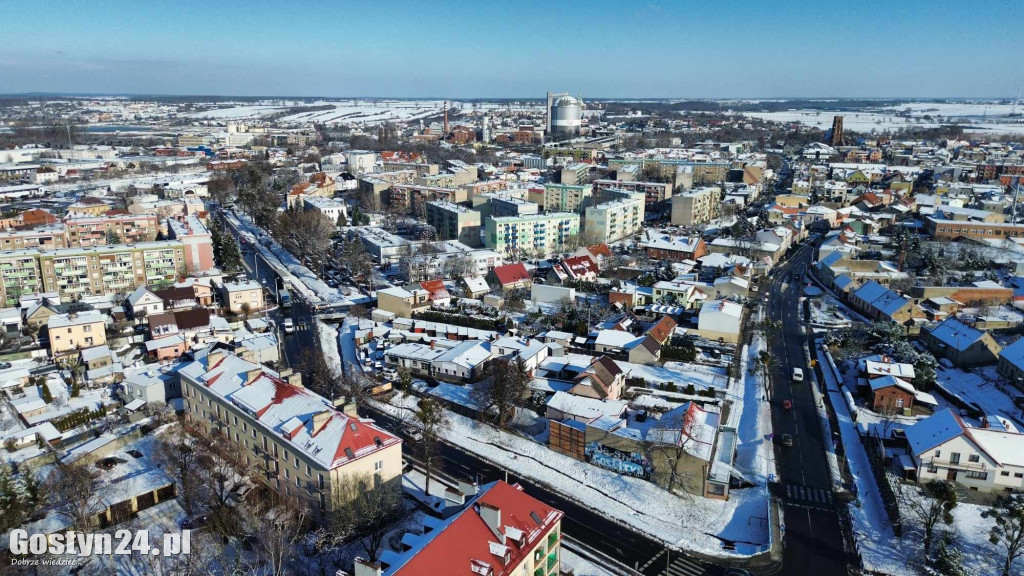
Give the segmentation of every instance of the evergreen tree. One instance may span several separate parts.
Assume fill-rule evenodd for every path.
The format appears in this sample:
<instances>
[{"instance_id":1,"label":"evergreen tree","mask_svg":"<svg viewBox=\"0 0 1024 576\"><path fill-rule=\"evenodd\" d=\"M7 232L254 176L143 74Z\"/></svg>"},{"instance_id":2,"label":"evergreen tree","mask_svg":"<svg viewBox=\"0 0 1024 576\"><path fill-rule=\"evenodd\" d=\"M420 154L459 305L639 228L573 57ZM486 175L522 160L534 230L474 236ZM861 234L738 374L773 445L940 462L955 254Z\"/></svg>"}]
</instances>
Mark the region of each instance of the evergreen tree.
<instances>
[{"instance_id":1,"label":"evergreen tree","mask_svg":"<svg viewBox=\"0 0 1024 576\"><path fill-rule=\"evenodd\" d=\"M348 226L348 220L347 220L344 212L339 212L338 218L335 224L339 227L343 227Z\"/></svg>"},{"instance_id":2,"label":"evergreen tree","mask_svg":"<svg viewBox=\"0 0 1024 576\"><path fill-rule=\"evenodd\" d=\"M52 395L47 384L44 382L40 384L41 392L41 397L45 403L50 404L53 400Z\"/></svg>"},{"instance_id":3,"label":"evergreen tree","mask_svg":"<svg viewBox=\"0 0 1024 576\"><path fill-rule=\"evenodd\" d=\"M226 270L235 270L239 268L241 264L241 254L237 243L232 235L228 234L223 237L220 263Z\"/></svg>"},{"instance_id":4,"label":"evergreen tree","mask_svg":"<svg viewBox=\"0 0 1024 576\"><path fill-rule=\"evenodd\" d=\"M967 572L963 564L963 556L961 551L957 547L948 545L946 539L942 539L937 546L932 557L928 560L933 570L938 574L945 576L967 576Z\"/></svg>"}]
</instances>

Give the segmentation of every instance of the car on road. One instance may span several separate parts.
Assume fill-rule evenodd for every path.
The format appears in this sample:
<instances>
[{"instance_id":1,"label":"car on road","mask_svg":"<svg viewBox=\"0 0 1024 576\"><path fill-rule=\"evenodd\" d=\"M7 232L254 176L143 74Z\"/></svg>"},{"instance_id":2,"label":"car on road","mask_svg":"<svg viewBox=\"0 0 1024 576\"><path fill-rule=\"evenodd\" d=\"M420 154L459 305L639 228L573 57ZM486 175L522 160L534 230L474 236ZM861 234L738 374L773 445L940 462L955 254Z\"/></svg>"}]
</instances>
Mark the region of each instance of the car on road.
<instances>
[{"instance_id":1,"label":"car on road","mask_svg":"<svg viewBox=\"0 0 1024 576\"><path fill-rule=\"evenodd\" d=\"M413 470L413 464L407 460L403 458L402 463L402 468L403 474L408 473Z\"/></svg>"},{"instance_id":2,"label":"car on road","mask_svg":"<svg viewBox=\"0 0 1024 576\"><path fill-rule=\"evenodd\" d=\"M8 369L12 367L12 364L9 362L0 362L0 369Z\"/></svg>"},{"instance_id":3,"label":"car on road","mask_svg":"<svg viewBox=\"0 0 1024 576\"><path fill-rule=\"evenodd\" d=\"M792 407L792 401L788 399L787 399L783 401L783 408L789 411Z\"/></svg>"},{"instance_id":4,"label":"car on road","mask_svg":"<svg viewBox=\"0 0 1024 576\"><path fill-rule=\"evenodd\" d=\"M803 369L796 367L792 368L792 382L802 382L804 379Z\"/></svg>"},{"instance_id":5,"label":"car on road","mask_svg":"<svg viewBox=\"0 0 1024 576\"><path fill-rule=\"evenodd\" d=\"M793 439L792 435L788 434L783 434L780 438L780 443L785 447L793 447Z\"/></svg>"},{"instance_id":6,"label":"car on road","mask_svg":"<svg viewBox=\"0 0 1024 576\"><path fill-rule=\"evenodd\" d=\"M405 426L402 430L403 435L405 435L410 441L415 442L420 442L423 440L423 436L420 430L414 426Z\"/></svg>"},{"instance_id":7,"label":"car on road","mask_svg":"<svg viewBox=\"0 0 1024 576\"><path fill-rule=\"evenodd\" d=\"M290 333L294 332L295 328L294 321L290 318L285 318L283 325L285 333Z\"/></svg>"}]
</instances>

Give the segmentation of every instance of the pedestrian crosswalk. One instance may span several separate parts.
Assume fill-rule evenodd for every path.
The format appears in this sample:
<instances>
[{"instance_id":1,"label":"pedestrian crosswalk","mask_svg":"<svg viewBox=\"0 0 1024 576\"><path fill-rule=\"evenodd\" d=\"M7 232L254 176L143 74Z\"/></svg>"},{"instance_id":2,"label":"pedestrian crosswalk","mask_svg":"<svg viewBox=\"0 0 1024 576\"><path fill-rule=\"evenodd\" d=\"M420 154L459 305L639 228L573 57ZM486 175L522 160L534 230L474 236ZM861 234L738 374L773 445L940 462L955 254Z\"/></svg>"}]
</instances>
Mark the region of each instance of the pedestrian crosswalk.
<instances>
[{"instance_id":1,"label":"pedestrian crosswalk","mask_svg":"<svg viewBox=\"0 0 1024 576\"><path fill-rule=\"evenodd\" d=\"M784 484L784 496L788 503L795 503L806 506L818 508L832 508L833 496L830 490L795 484Z\"/></svg>"},{"instance_id":2,"label":"pedestrian crosswalk","mask_svg":"<svg viewBox=\"0 0 1024 576\"><path fill-rule=\"evenodd\" d=\"M705 567L696 561L681 555L673 555L669 566L660 572L660 576L701 576L706 574Z\"/></svg>"}]
</instances>

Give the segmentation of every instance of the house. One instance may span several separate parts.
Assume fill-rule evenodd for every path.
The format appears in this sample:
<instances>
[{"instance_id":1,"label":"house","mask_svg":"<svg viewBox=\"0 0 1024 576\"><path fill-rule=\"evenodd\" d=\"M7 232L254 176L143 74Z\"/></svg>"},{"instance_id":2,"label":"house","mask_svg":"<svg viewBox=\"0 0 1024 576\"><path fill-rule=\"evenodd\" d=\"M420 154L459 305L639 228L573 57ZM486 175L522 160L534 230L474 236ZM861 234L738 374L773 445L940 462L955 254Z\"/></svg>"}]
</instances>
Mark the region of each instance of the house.
<instances>
[{"instance_id":1,"label":"house","mask_svg":"<svg viewBox=\"0 0 1024 576\"><path fill-rule=\"evenodd\" d=\"M618 400L606 400L571 394L563 391L557 391L548 401L546 408L546 417L550 420L560 421L573 420L584 423L592 423L602 418L612 418L620 420L624 418L628 402Z\"/></svg>"},{"instance_id":2,"label":"house","mask_svg":"<svg viewBox=\"0 0 1024 576\"><path fill-rule=\"evenodd\" d=\"M526 494L521 486L509 484L499 480L480 487L478 492L475 485L460 486L463 490L448 497L465 504L457 515L444 521L425 516L424 527L402 535L400 551L385 550L376 562L355 558L354 576L433 576L438 574L477 576L560 575L561 520L563 513Z\"/></svg>"},{"instance_id":3,"label":"house","mask_svg":"<svg viewBox=\"0 0 1024 576\"><path fill-rule=\"evenodd\" d=\"M265 309L265 303L263 289L259 283L252 280L237 282L225 282L221 288L224 302L229 311L236 314L246 314Z\"/></svg>"},{"instance_id":4,"label":"house","mask_svg":"<svg viewBox=\"0 0 1024 576\"><path fill-rule=\"evenodd\" d=\"M477 379L482 376L486 363L492 356L491 343L475 340L467 340L445 351L431 362L431 373L438 379L467 381Z\"/></svg>"},{"instance_id":5,"label":"house","mask_svg":"<svg viewBox=\"0 0 1024 576\"><path fill-rule=\"evenodd\" d=\"M489 271L486 278L489 284L500 287L506 291L518 288L528 288L532 283L531 277L524 264L520 262L495 267Z\"/></svg>"},{"instance_id":6,"label":"house","mask_svg":"<svg viewBox=\"0 0 1024 576\"><path fill-rule=\"evenodd\" d=\"M899 324L907 331L916 331L910 325L915 315L913 300L883 286L874 280L869 280L848 295L852 306L870 318L877 320L885 320Z\"/></svg>"},{"instance_id":7,"label":"house","mask_svg":"<svg viewBox=\"0 0 1024 576\"><path fill-rule=\"evenodd\" d=\"M705 241L699 236L677 236L666 233L660 233L650 230L645 230L639 245L644 248L648 257L653 259L679 262L686 261L695 261L709 253Z\"/></svg>"},{"instance_id":8,"label":"house","mask_svg":"<svg viewBox=\"0 0 1024 576\"><path fill-rule=\"evenodd\" d=\"M147 316L163 313L165 311L164 306L164 301L145 286L139 286L127 297L127 305L134 318L141 319Z\"/></svg>"},{"instance_id":9,"label":"house","mask_svg":"<svg viewBox=\"0 0 1024 576\"><path fill-rule=\"evenodd\" d=\"M958 483L972 491L986 492L1017 491L1024 490L1024 435L1008 420L995 416L985 416L980 427L968 425L955 411L946 408L904 429L911 461L905 468L913 480L923 483L933 480L946 480Z\"/></svg>"},{"instance_id":10,"label":"house","mask_svg":"<svg viewBox=\"0 0 1024 576\"><path fill-rule=\"evenodd\" d=\"M640 339L636 336L626 331L615 329L598 330L594 342L594 350L598 353L602 353L621 354Z\"/></svg>"},{"instance_id":11,"label":"house","mask_svg":"<svg viewBox=\"0 0 1024 576\"><path fill-rule=\"evenodd\" d=\"M492 342L492 348L495 357L506 357L515 358L522 361L524 369L531 375L550 354L550 349L545 343L538 340L509 337L503 337Z\"/></svg>"},{"instance_id":12,"label":"house","mask_svg":"<svg viewBox=\"0 0 1024 576\"><path fill-rule=\"evenodd\" d=\"M153 294L161 299L165 311L169 311L195 308L198 304L194 291L190 288L180 288L172 287L164 289L153 291Z\"/></svg>"},{"instance_id":13,"label":"house","mask_svg":"<svg viewBox=\"0 0 1024 576\"><path fill-rule=\"evenodd\" d=\"M1001 348L988 332L979 330L963 323L955 317L950 317L931 329L922 332L920 339L936 354L947 358L959 367L968 367L997 362Z\"/></svg>"},{"instance_id":14,"label":"house","mask_svg":"<svg viewBox=\"0 0 1024 576\"><path fill-rule=\"evenodd\" d=\"M462 279L466 290L466 294L469 298L478 299L491 291L490 287L487 283L483 276L467 276Z\"/></svg>"},{"instance_id":15,"label":"house","mask_svg":"<svg viewBox=\"0 0 1024 576\"><path fill-rule=\"evenodd\" d=\"M1005 378L1022 392L1024 392L1024 338L1020 338L1000 351L997 366L998 373Z\"/></svg>"},{"instance_id":16,"label":"house","mask_svg":"<svg viewBox=\"0 0 1024 576\"><path fill-rule=\"evenodd\" d=\"M412 292L400 287L393 287L377 291L378 309L393 313L402 318L412 318L413 313L427 309L430 304L429 300L430 292L422 289L417 289Z\"/></svg>"},{"instance_id":17,"label":"house","mask_svg":"<svg viewBox=\"0 0 1024 576\"><path fill-rule=\"evenodd\" d=\"M71 354L76 354L82 349L105 345L106 341L105 325L107 317L99 312L92 311L75 314L56 314L49 317L47 321L47 329L51 356L56 360L61 360Z\"/></svg>"},{"instance_id":18,"label":"house","mask_svg":"<svg viewBox=\"0 0 1024 576\"><path fill-rule=\"evenodd\" d=\"M120 384L118 391L119 397L127 404L137 401L149 405L157 407L165 405L168 399L181 397L179 380L176 374L166 373L154 368L149 368L144 371L139 372L126 377Z\"/></svg>"},{"instance_id":19,"label":"house","mask_svg":"<svg viewBox=\"0 0 1024 576\"><path fill-rule=\"evenodd\" d=\"M451 299L450 294L444 284L443 280L435 279L436 280L423 281L418 284L419 288L429 293L429 300L431 304L444 308L449 306Z\"/></svg>"},{"instance_id":20,"label":"house","mask_svg":"<svg viewBox=\"0 0 1024 576\"><path fill-rule=\"evenodd\" d=\"M872 411L883 414L900 414L909 416L913 414L915 406L930 413L938 405L934 396L917 390L910 381L894 376L892 374L867 380L871 391Z\"/></svg>"},{"instance_id":21,"label":"house","mask_svg":"<svg viewBox=\"0 0 1024 576\"><path fill-rule=\"evenodd\" d=\"M598 265L589 255L582 255L580 256L574 256L563 260L551 268L549 279L561 282L570 281L581 281L592 282L596 281L600 273Z\"/></svg>"},{"instance_id":22,"label":"house","mask_svg":"<svg viewBox=\"0 0 1024 576\"><path fill-rule=\"evenodd\" d=\"M742 325L743 315L743 305L727 300L708 300L701 306L698 316L698 332L701 337L713 340L720 340L724 342L734 343L738 342Z\"/></svg>"},{"instance_id":23,"label":"house","mask_svg":"<svg viewBox=\"0 0 1024 576\"><path fill-rule=\"evenodd\" d=\"M629 362L645 365L655 365L660 361L661 349L661 345L649 334L639 338L630 344L627 348L627 358Z\"/></svg>"},{"instance_id":24,"label":"house","mask_svg":"<svg viewBox=\"0 0 1024 576\"><path fill-rule=\"evenodd\" d=\"M581 373L573 381L569 393L574 395L603 400L619 400L625 387L625 373L612 359L606 356L602 356L597 358Z\"/></svg>"},{"instance_id":25,"label":"house","mask_svg":"<svg viewBox=\"0 0 1024 576\"><path fill-rule=\"evenodd\" d=\"M172 360L180 358L189 348L188 344L182 335L174 333L170 335L146 341L145 345L148 355L160 361L167 360ZM173 329L176 329L176 324Z\"/></svg>"},{"instance_id":26,"label":"house","mask_svg":"<svg viewBox=\"0 0 1024 576\"><path fill-rule=\"evenodd\" d=\"M653 325L646 333L656 341L660 347L670 342L678 323L669 316L663 316L660 320Z\"/></svg>"}]
</instances>

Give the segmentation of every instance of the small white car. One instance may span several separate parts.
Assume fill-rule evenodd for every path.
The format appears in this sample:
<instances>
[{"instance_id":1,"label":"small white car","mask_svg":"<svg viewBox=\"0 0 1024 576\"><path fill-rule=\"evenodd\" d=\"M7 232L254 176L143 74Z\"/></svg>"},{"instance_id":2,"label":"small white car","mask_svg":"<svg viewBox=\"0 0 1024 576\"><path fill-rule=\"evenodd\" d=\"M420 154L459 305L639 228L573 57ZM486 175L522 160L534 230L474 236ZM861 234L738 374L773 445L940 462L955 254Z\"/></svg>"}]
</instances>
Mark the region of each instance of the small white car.
<instances>
[{"instance_id":1,"label":"small white car","mask_svg":"<svg viewBox=\"0 0 1024 576\"><path fill-rule=\"evenodd\" d=\"M792 373L792 380L795 382L802 382L804 379L803 369L799 368L793 368Z\"/></svg>"},{"instance_id":2,"label":"small white car","mask_svg":"<svg viewBox=\"0 0 1024 576\"><path fill-rule=\"evenodd\" d=\"M294 321L290 318L286 318L283 323L285 333L290 333L294 332L295 328Z\"/></svg>"}]
</instances>

